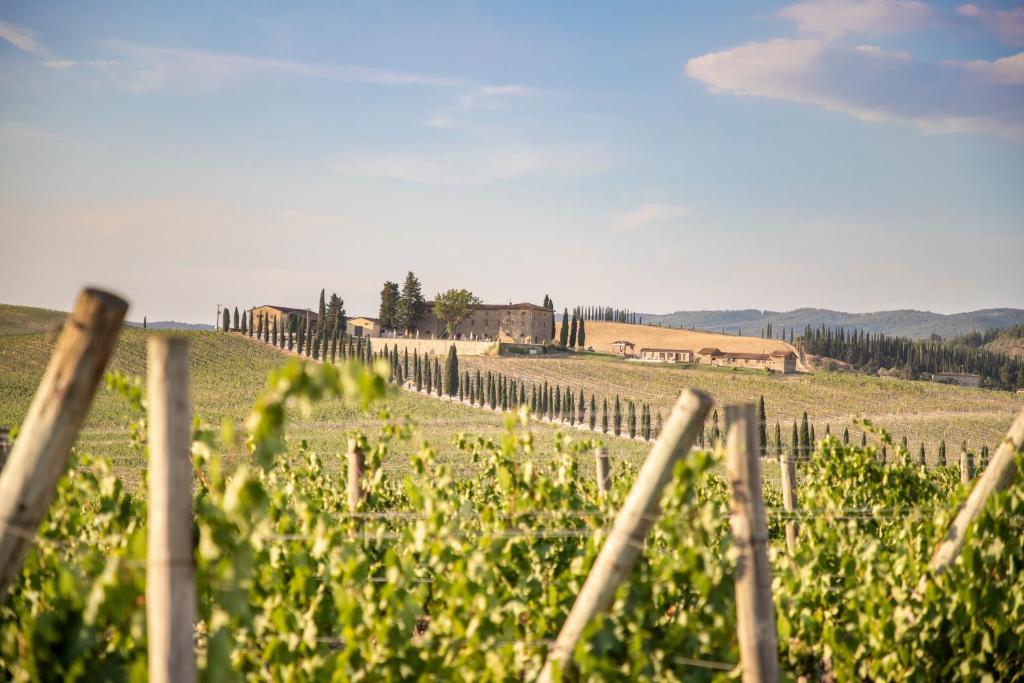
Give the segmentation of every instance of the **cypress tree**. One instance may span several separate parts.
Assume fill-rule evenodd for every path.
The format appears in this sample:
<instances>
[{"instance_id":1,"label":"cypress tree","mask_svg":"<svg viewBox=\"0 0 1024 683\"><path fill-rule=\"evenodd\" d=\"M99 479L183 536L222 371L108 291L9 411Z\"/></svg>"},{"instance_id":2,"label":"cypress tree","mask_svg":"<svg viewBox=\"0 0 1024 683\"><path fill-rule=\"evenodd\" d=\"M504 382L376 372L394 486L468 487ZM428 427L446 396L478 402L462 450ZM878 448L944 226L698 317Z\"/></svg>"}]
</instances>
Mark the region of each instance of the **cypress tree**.
<instances>
[{"instance_id":1,"label":"cypress tree","mask_svg":"<svg viewBox=\"0 0 1024 683\"><path fill-rule=\"evenodd\" d=\"M758 408L758 424L760 444L760 454L763 458L767 452L767 430L765 406L763 394L759 397Z\"/></svg>"},{"instance_id":2,"label":"cypress tree","mask_svg":"<svg viewBox=\"0 0 1024 683\"><path fill-rule=\"evenodd\" d=\"M712 447L716 447L716 444L721 440L721 432L719 428L719 417L717 409L713 409L712 426L710 435Z\"/></svg>"},{"instance_id":3,"label":"cypress tree","mask_svg":"<svg viewBox=\"0 0 1024 683\"><path fill-rule=\"evenodd\" d=\"M277 319L275 316L273 323L272 331L271 336L271 341L272 345L277 346L278 342L278 328Z\"/></svg>"},{"instance_id":4,"label":"cypress tree","mask_svg":"<svg viewBox=\"0 0 1024 683\"><path fill-rule=\"evenodd\" d=\"M229 331L230 327L230 313L227 307L224 307L222 316L222 320L221 331L225 332Z\"/></svg>"},{"instance_id":5,"label":"cypress tree","mask_svg":"<svg viewBox=\"0 0 1024 683\"><path fill-rule=\"evenodd\" d=\"M941 440L938 451L938 467L944 467L947 465L946 452L946 445L944 440Z\"/></svg>"},{"instance_id":6,"label":"cypress tree","mask_svg":"<svg viewBox=\"0 0 1024 683\"><path fill-rule=\"evenodd\" d=\"M373 352L372 343L370 339L366 339L365 344L365 355L367 364L371 364L373 357ZM435 380L436 378L436 374L435 372Z\"/></svg>"},{"instance_id":7,"label":"cypress tree","mask_svg":"<svg viewBox=\"0 0 1024 683\"><path fill-rule=\"evenodd\" d=\"M613 432L618 437L621 433L622 414L621 409L621 403L618 395L616 394L614 406L613 419Z\"/></svg>"},{"instance_id":8,"label":"cypress tree","mask_svg":"<svg viewBox=\"0 0 1024 683\"><path fill-rule=\"evenodd\" d=\"M848 445L850 441L849 440L849 433L848 428L844 428L843 437L843 443L844 445Z\"/></svg>"},{"instance_id":9,"label":"cypress tree","mask_svg":"<svg viewBox=\"0 0 1024 683\"><path fill-rule=\"evenodd\" d=\"M243 309L241 316L241 333L248 335L248 327L247 312ZM144 316L144 329L146 326L146 319Z\"/></svg>"},{"instance_id":10,"label":"cypress tree","mask_svg":"<svg viewBox=\"0 0 1024 683\"><path fill-rule=\"evenodd\" d=\"M497 397L496 383L493 380L489 382L488 393L489 407L493 410L497 409L498 402ZM487 377L491 378L490 372Z\"/></svg>"},{"instance_id":11,"label":"cypress tree","mask_svg":"<svg viewBox=\"0 0 1024 683\"><path fill-rule=\"evenodd\" d=\"M314 333L314 338L313 357L315 360L319 360L321 355L322 336L320 332L318 331Z\"/></svg>"},{"instance_id":12,"label":"cypress tree","mask_svg":"<svg viewBox=\"0 0 1024 683\"><path fill-rule=\"evenodd\" d=\"M537 414L538 409L537 402L537 389L536 385L531 385L530 410L532 414Z\"/></svg>"},{"instance_id":13,"label":"cypress tree","mask_svg":"<svg viewBox=\"0 0 1024 683\"><path fill-rule=\"evenodd\" d=\"M862 431L861 447L863 448L867 446L867 442L866 431Z\"/></svg>"},{"instance_id":14,"label":"cypress tree","mask_svg":"<svg viewBox=\"0 0 1024 683\"><path fill-rule=\"evenodd\" d=\"M781 457L782 453L782 444L781 429L780 425L777 421L775 425L774 436L774 451L775 455Z\"/></svg>"},{"instance_id":15,"label":"cypress tree","mask_svg":"<svg viewBox=\"0 0 1024 683\"><path fill-rule=\"evenodd\" d=\"M559 332L559 342L562 347L566 347L568 342L569 324L568 312L565 308L563 312L562 323Z\"/></svg>"},{"instance_id":16,"label":"cypress tree","mask_svg":"<svg viewBox=\"0 0 1024 683\"><path fill-rule=\"evenodd\" d=\"M578 327L577 336L577 344L578 348L583 349L585 348L585 324L583 319L580 319Z\"/></svg>"},{"instance_id":17,"label":"cypress tree","mask_svg":"<svg viewBox=\"0 0 1024 683\"><path fill-rule=\"evenodd\" d=\"M909 455L909 450L907 438L905 435L901 438L900 449L903 455Z\"/></svg>"},{"instance_id":18,"label":"cypress tree","mask_svg":"<svg viewBox=\"0 0 1024 683\"><path fill-rule=\"evenodd\" d=\"M428 395L432 393L433 389L433 381L431 369L431 365L428 361L424 363L425 368L424 369L425 378L424 376L425 390Z\"/></svg>"},{"instance_id":19,"label":"cypress tree","mask_svg":"<svg viewBox=\"0 0 1024 683\"><path fill-rule=\"evenodd\" d=\"M282 323L279 329L278 340L277 346L282 350L286 348L285 333L285 328Z\"/></svg>"},{"instance_id":20,"label":"cypress tree","mask_svg":"<svg viewBox=\"0 0 1024 683\"><path fill-rule=\"evenodd\" d=\"M808 457L811 450L812 439L809 427L807 414L804 410L802 417L799 437L800 455L804 457Z\"/></svg>"},{"instance_id":21,"label":"cypress tree","mask_svg":"<svg viewBox=\"0 0 1024 683\"><path fill-rule=\"evenodd\" d=\"M926 452L924 442L921 442L918 455L919 464L926 467Z\"/></svg>"},{"instance_id":22,"label":"cypress tree","mask_svg":"<svg viewBox=\"0 0 1024 683\"><path fill-rule=\"evenodd\" d=\"M817 441L815 434L815 427L812 423L810 426L810 445L812 451L816 447Z\"/></svg>"},{"instance_id":23,"label":"cypress tree","mask_svg":"<svg viewBox=\"0 0 1024 683\"><path fill-rule=\"evenodd\" d=\"M414 356L414 376L415 388L417 392L422 391L423 385L423 375L422 368L418 356Z\"/></svg>"},{"instance_id":24,"label":"cypress tree","mask_svg":"<svg viewBox=\"0 0 1024 683\"><path fill-rule=\"evenodd\" d=\"M631 439L636 437L637 431L637 420L635 404L631 399L628 403L628 417L627 421L628 429L628 433Z\"/></svg>"},{"instance_id":25,"label":"cypress tree","mask_svg":"<svg viewBox=\"0 0 1024 683\"><path fill-rule=\"evenodd\" d=\"M792 427L790 450L790 455L796 460L800 454L800 448L797 424L794 420Z\"/></svg>"},{"instance_id":26,"label":"cypress tree","mask_svg":"<svg viewBox=\"0 0 1024 683\"><path fill-rule=\"evenodd\" d=\"M596 426L596 399L593 393L592 394L590 400L588 417L589 419L589 427L590 431L594 431Z\"/></svg>"},{"instance_id":27,"label":"cypress tree","mask_svg":"<svg viewBox=\"0 0 1024 683\"><path fill-rule=\"evenodd\" d=\"M409 360L408 347L405 347L403 355L403 367L404 375L407 376L409 375Z\"/></svg>"},{"instance_id":28,"label":"cypress tree","mask_svg":"<svg viewBox=\"0 0 1024 683\"><path fill-rule=\"evenodd\" d=\"M561 394L561 390L560 386L556 386L555 390L553 404L554 402L555 416L556 418L561 419L561 411L562 407Z\"/></svg>"},{"instance_id":29,"label":"cypress tree","mask_svg":"<svg viewBox=\"0 0 1024 683\"><path fill-rule=\"evenodd\" d=\"M446 392L449 396L453 396L458 392L459 380L459 373L458 360L456 347L453 343L449 349L448 355L446 361L445 373L447 380Z\"/></svg>"},{"instance_id":30,"label":"cypress tree","mask_svg":"<svg viewBox=\"0 0 1024 683\"><path fill-rule=\"evenodd\" d=\"M603 398L601 417L601 433L608 433L609 425L608 407L608 403L607 398Z\"/></svg>"},{"instance_id":31,"label":"cypress tree","mask_svg":"<svg viewBox=\"0 0 1024 683\"><path fill-rule=\"evenodd\" d=\"M526 404L526 396L525 381L520 380L519 404Z\"/></svg>"},{"instance_id":32,"label":"cypress tree","mask_svg":"<svg viewBox=\"0 0 1024 683\"><path fill-rule=\"evenodd\" d=\"M232 328L235 332L240 330L240 324L239 311L236 305L234 308L233 315Z\"/></svg>"},{"instance_id":33,"label":"cypress tree","mask_svg":"<svg viewBox=\"0 0 1024 683\"><path fill-rule=\"evenodd\" d=\"M442 395L444 380L441 370L441 364L436 354L434 357L434 365L433 372L435 380L436 393L437 397Z\"/></svg>"},{"instance_id":34,"label":"cypress tree","mask_svg":"<svg viewBox=\"0 0 1024 683\"><path fill-rule=\"evenodd\" d=\"M569 336L568 341L568 348L575 348L576 344L577 334L577 330L578 322L576 313L574 313L571 320Z\"/></svg>"}]
</instances>

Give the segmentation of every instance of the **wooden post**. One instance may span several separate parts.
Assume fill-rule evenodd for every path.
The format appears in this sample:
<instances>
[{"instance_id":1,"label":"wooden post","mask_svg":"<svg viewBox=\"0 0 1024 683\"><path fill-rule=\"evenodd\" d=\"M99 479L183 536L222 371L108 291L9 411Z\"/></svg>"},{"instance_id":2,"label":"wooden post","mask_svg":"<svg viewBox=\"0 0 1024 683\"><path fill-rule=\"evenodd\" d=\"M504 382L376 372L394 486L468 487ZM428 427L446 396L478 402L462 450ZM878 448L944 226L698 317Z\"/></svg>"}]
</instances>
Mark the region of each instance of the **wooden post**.
<instances>
[{"instance_id":1,"label":"wooden post","mask_svg":"<svg viewBox=\"0 0 1024 683\"><path fill-rule=\"evenodd\" d=\"M733 540L738 552L735 582L738 637L743 681L772 683L778 680L778 644L774 605L771 592L771 571L767 554L768 532L761 486L757 415L755 405L726 406L727 438L726 443L728 476L731 496L731 523Z\"/></svg>"},{"instance_id":2,"label":"wooden post","mask_svg":"<svg viewBox=\"0 0 1024 683\"><path fill-rule=\"evenodd\" d=\"M0 476L0 602L19 572L32 539L51 502L58 481L65 469L69 452L87 413L99 381L111 354L128 307L127 303L118 297L98 290L86 289L80 293L70 314L65 322L52 357L24 421L20 435Z\"/></svg>"},{"instance_id":3,"label":"wooden post","mask_svg":"<svg viewBox=\"0 0 1024 683\"><path fill-rule=\"evenodd\" d=\"M362 480L365 467L365 454L358 444L357 440L353 438L349 438L348 443L348 495L349 509L351 514L356 513L359 503L363 497Z\"/></svg>"},{"instance_id":4,"label":"wooden post","mask_svg":"<svg viewBox=\"0 0 1024 683\"><path fill-rule=\"evenodd\" d=\"M192 683L197 679L193 636L197 605L192 534L193 525L191 444L192 436L188 346L186 339L158 336L149 338L147 381L149 459L148 474L148 533L146 598L149 680L153 683Z\"/></svg>"},{"instance_id":5,"label":"wooden post","mask_svg":"<svg viewBox=\"0 0 1024 683\"><path fill-rule=\"evenodd\" d=\"M660 494L671 477L674 464L689 452L713 402L709 396L696 390L684 390L678 399L662 432L639 471L635 482L616 517L611 530L565 622L549 652L543 669L538 679L539 683L550 683L554 678L556 668L561 669L569 661L583 631L594 615L608 609L613 602L616 589L630 573L640 553L647 534L660 512Z\"/></svg>"},{"instance_id":6,"label":"wooden post","mask_svg":"<svg viewBox=\"0 0 1024 683\"><path fill-rule=\"evenodd\" d=\"M980 479L974 486L967 500L950 526L944 539L935 550L930 563L932 569L940 573L950 566L959 554L965 541L967 532L974 521L981 513L990 495L994 492L1004 490L1012 484L1018 474L1015 459L1017 453L1024 451L1024 409L1017 416Z\"/></svg>"},{"instance_id":7,"label":"wooden post","mask_svg":"<svg viewBox=\"0 0 1024 683\"><path fill-rule=\"evenodd\" d=\"M791 456L783 454L780 458L780 474L784 509L788 518L785 527L787 549L791 555L795 550L799 527L797 522L792 518L799 508L796 491L796 460Z\"/></svg>"},{"instance_id":8,"label":"wooden post","mask_svg":"<svg viewBox=\"0 0 1024 683\"><path fill-rule=\"evenodd\" d=\"M974 477L974 465L973 458L967 449L966 442L962 446L960 457L960 461L961 483L969 483Z\"/></svg>"},{"instance_id":9,"label":"wooden post","mask_svg":"<svg viewBox=\"0 0 1024 683\"><path fill-rule=\"evenodd\" d=\"M598 491L601 497L605 497L610 489L611 484L610 477L609 450L607 446L600 446L595 449L596 465L596 479Z\"/></svg>"}]
</instances>

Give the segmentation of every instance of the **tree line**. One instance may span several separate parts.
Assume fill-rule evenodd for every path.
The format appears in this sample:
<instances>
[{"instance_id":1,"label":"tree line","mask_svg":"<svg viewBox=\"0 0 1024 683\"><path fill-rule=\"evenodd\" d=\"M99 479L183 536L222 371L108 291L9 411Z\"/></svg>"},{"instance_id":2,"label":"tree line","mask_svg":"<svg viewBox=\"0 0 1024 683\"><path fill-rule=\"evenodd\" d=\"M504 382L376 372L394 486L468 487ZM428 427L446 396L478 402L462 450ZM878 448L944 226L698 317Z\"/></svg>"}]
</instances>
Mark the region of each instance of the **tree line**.
<instances>
[{"instance_id":1,"label":"tree line","mask_svg":"<svg viewBox=\"0 0 1024 683\"><path fill-rule=\"evenodd\" d=\"M1011 390L1024 386L1024 361L1004 354L970 346L964 343L937 339L919 340L854 330L822 327L813 329L808 325L798 343L805 352L846 362L858 370L873 373L881 369L897 370L902 378L915 379L931 373L950 372L965 372L979 375L981 386Z\"/></svg>"},{"instance_id":2,"label":"tree line","mask_svg":"<svg viewBox=\"0 0 1024 683\"><path fill-rule=\"evenodd\" d=\"M625 323L634 324L642 324L642 316L637 312L626 309L621 309L612 307L591 305L592 306L579 306L574 309L574 315L576 315L582 320Z\"/></svg>"}]
</instances>

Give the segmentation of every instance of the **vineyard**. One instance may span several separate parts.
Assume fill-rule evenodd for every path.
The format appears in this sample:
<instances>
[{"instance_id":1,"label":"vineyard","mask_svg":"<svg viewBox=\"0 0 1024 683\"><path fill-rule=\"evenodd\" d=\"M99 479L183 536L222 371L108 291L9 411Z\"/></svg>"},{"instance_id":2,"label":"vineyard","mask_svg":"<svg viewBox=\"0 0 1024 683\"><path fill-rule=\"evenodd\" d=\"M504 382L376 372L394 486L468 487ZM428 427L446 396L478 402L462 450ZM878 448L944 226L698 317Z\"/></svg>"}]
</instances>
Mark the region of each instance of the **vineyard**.
<instances>
[{"instance_id":1,"label":"vineyard","mask_svg":"<svg viewBox=\"0 0 1024 683\"><path fill-rule=\"evenodd\" d=\"M47 420L70 446L69 411L32 410L0 479L4 539L0 543L0 671L11 680L140 680L164 667L208 680L533 680L551 673L574 680L725 680L774 662L782 676L856 680L1014 680L1024 668L1024 577L1021 573L1024 486L1013 481L1023 460L1024 416L1017 421L980 480L951 467L923 468L884 433L864 425L898 457L882 461L878 450L824 438L807 458L783 463L795 475L782 487L752 479L757 493L738 498L736 462L747 462L756 476L757 450L733 419L725 448L689 449L710 405L685 416L678 401L646 463L613 457L609 480L582 472L600 442L557 434L543 446L534 438L526 406L506 414L499 434L455 437L459 471L427 443L414 443L415 424L382 408L395 398L394 369L384 362L311 363L297 359L271 373L241 430L190 420L187 344L156 335L150 343L147 383L116 371L107 376L131 416L132 447L147 466L149 495L142 495L112 471L109 457L75 452L70 463L43 470L62 444L39 439L35 425ZM327 455L288 435L294 414L309 415L333 400L362 415L359 426L337 425L347 442L348 471L326 466ZM564 660L552 660L612 546L631 552L630 566L601 609L590 613ZM768 601L771 637L755 636L763 661L752 662L746 577L750 560L770 575L757 598ZM26 470L55 483L52 504L37 509L37 520L11 507L28 481ZM644 512L628 520L653 461L672 465ZM189 586L195 598L159 611L166 586ZM186 527L166 517L175 491L184 493ZM748 505L758 510L767 536L746 525ZM402 451L411 453L404 471L383 466ZM99 347L65 342L55 352ZM63 399L74 402L78 384L72 380Z\"/></svg>"}]
</instances>

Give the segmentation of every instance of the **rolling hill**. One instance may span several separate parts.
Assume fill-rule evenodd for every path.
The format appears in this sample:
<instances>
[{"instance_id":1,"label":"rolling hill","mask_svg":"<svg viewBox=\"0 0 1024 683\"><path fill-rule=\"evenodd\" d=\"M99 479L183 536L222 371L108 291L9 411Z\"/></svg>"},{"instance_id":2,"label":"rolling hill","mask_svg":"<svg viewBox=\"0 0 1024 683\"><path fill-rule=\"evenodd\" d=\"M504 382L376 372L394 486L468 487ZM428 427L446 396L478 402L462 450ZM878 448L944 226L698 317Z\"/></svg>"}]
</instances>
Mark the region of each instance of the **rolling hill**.
<instances>
[{"instance_id":1,"label":"rolling hill","mask_svg":"<svg viewBox=\"0 0 1024 683\"><path fill-rule=\"evenodd\" d=\"M766 339L758 337L745 337L714 332L664 328L655 326L597 321L587 321L585 326L586 334L586 345L596 351L610 353L614 351L612 343L619 340L629 341L636 345L637 350L643 347L656 348L687 349L695 352L705 347L716 347L723 351L730 352L768 353L776 350L797 351L788 343L780 340ZM560 324L556 325L556 337Z\"/></svg>"},{"instance_id":2,"label":"rolling hill","mask_svg":"<svg viewBox=\"0 0 1024 683\"><path fill-rule=\"evenodd\" d=\"M799 335L807 325L815 326L840 327L919 339L936 334L944 338L949 338L990 329L1000 329L1024 323L1024 310L1012 308L987 309L953 314L942 314L909 309L861 313L851 313L815 308L802 308L786 312L764 311L753 309L726 311L679 311L665 315L643 314L643 321L668 326L717 331L724 329L727 333L760 336L762 329L770 323L777 337L784 329L793 328Z\"/></svg>"}]
</instances>

